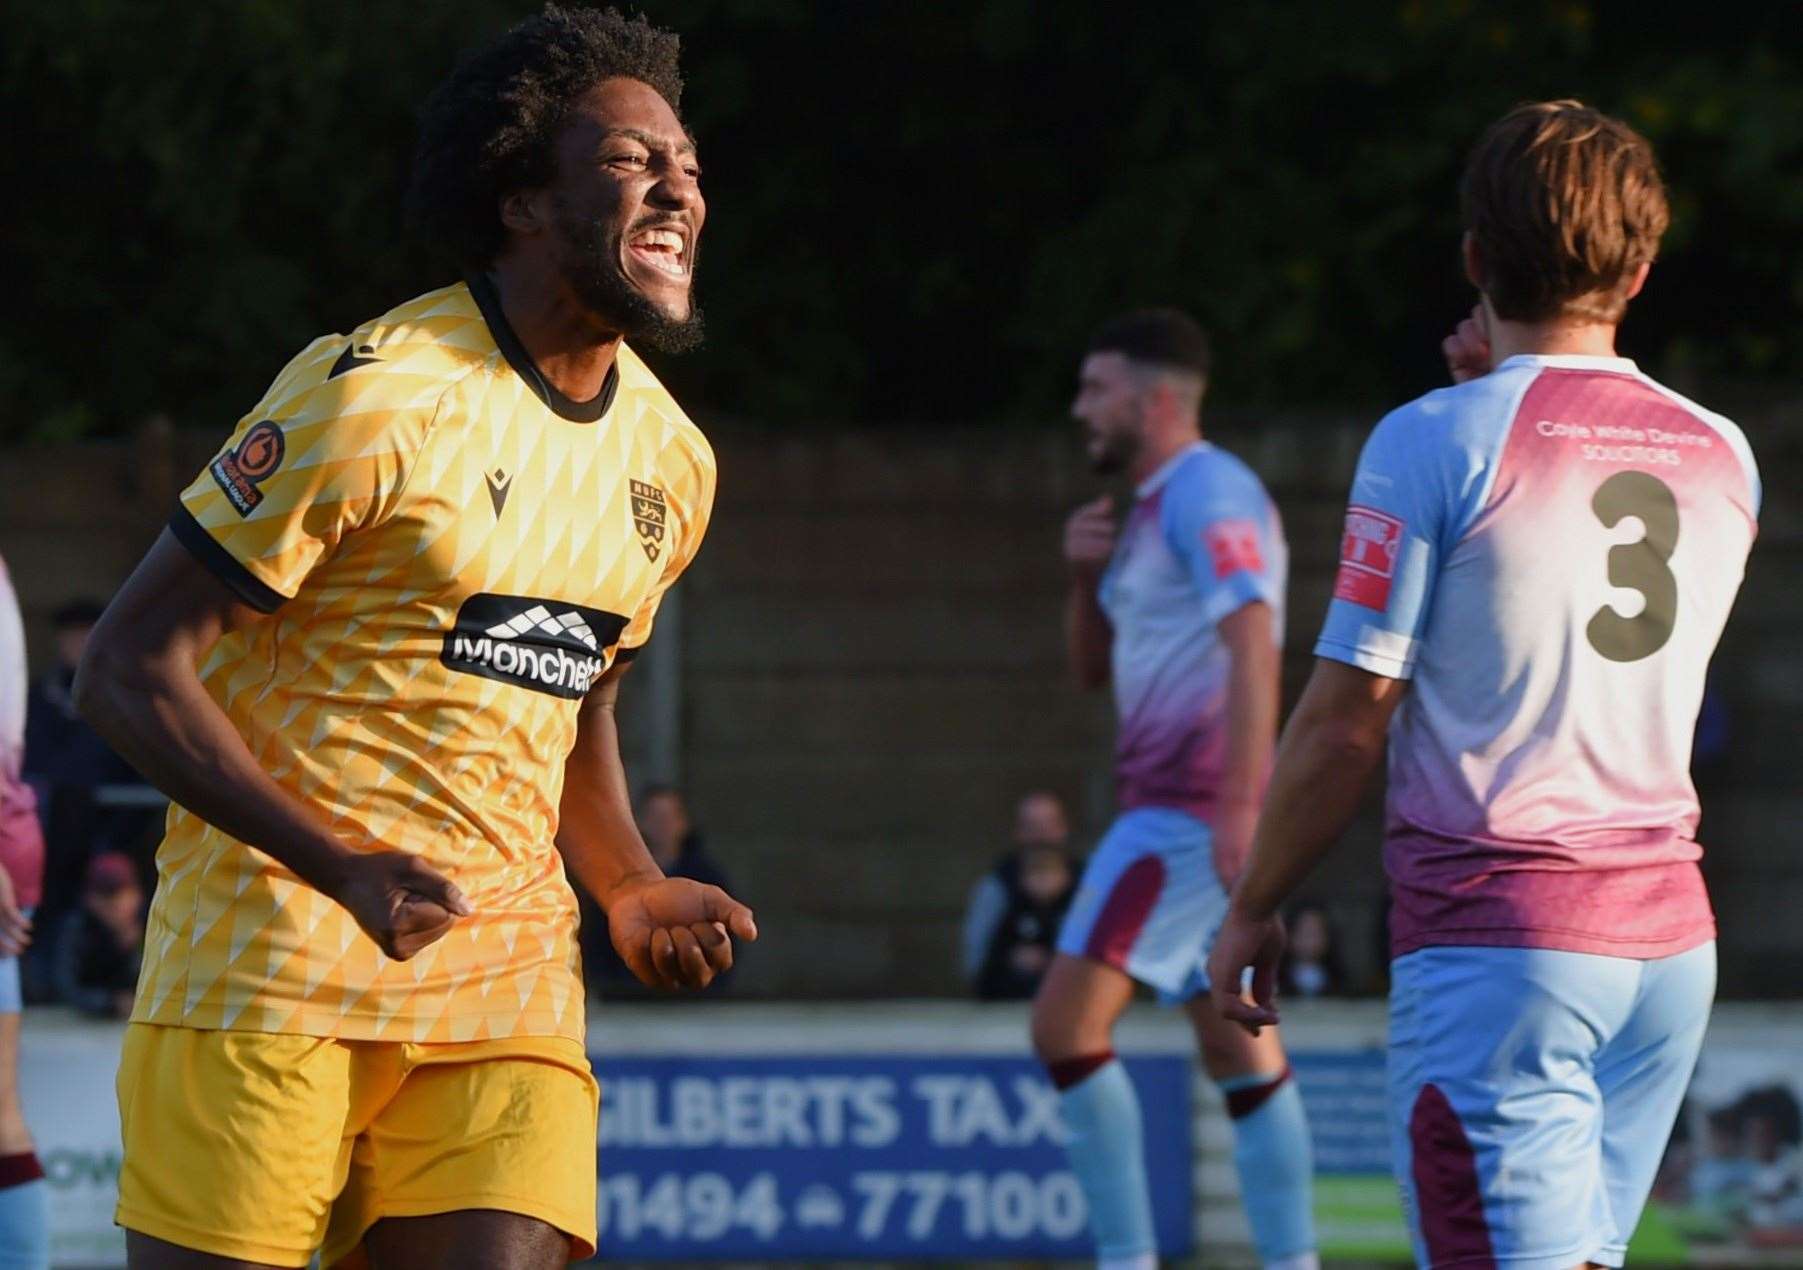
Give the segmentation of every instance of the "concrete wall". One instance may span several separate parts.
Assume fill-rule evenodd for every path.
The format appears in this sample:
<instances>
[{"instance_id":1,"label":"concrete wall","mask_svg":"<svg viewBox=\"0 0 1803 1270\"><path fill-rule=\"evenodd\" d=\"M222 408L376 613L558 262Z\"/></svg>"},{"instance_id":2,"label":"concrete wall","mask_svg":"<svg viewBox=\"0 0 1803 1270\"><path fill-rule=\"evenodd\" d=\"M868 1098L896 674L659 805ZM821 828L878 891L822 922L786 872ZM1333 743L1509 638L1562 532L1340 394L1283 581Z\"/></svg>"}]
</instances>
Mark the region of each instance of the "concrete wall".
<instances>
[{"instance_id":1,"label":"concrete wall","mask_svg":"<svg viewBox=\"0 0 1803 1270\"><path fill-rule=\"evenodd\" d=\"M1003 847L1015 797L1047 784L1070 799L1088 840L1109 817L1109 704L1067 685L1061 653L1059 535L1067 509L1101 489L1081 465L1068 429L859 432L850 428L784 436L725 426L713 429L723 477L713 531L681 593L680 631L663 631L623 696L634 775L680 778L714 848L760 915L765 938L748 956L739 990L748 993L911 995L957 992L956 923L968 885ZM1727 990L1794 993L1803 987L1803 938L1775 914L1803 909L1803 855L1789 841L1803 825L1803 789L1795 776L1803 734L1803 433L1781 408L1746 417L1766 471L1766 510L1749 580L1715 666L1730 718L1730 753L1705 778L1708 867L1724 926L1723 982ZM217 436L150 429L134 444L5 451L0 547L16 575L36 650L47 648L47 612L71 594L109 592L152 538L178 486L205 461ZM1365 421L1221 417L1210 421L1218 440L1246 457L1278 493L1294 552L1285 696L1299 690L1329 589L1341 507ZM1373 806L1309 892L1331 905L1355 968L1374 975L1382 887ZM656 691L653 657L681 688L675 696Z\"/></svg>"}]
</instances>

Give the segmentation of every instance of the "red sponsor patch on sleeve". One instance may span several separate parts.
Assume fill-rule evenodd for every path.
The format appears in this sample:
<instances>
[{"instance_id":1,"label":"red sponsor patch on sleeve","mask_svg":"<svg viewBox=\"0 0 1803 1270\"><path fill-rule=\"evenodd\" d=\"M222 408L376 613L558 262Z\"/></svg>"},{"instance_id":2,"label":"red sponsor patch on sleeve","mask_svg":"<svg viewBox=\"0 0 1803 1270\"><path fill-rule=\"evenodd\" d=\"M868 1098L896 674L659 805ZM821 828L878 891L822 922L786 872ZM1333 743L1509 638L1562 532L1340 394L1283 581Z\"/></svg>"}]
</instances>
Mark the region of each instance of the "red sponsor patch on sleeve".
<instances>
[{"instance_id":1,"label":"red sponsor patch on sleeve","mask_svg":"<svg viewBox=\"0 0 1803 1270\"><path fill-rule=\"evenodd\" d=\"M279 467L285 455L285 438L280 426L270 419L253 424L236 446L222 454L210 465L209 470L239 515L245 518L260 504L264 496L258 485Z\"/></svg>"},{"instance_id":2,"label":"red sponsor patch on sleeve","mask_svg":"<svg viewBox=\"0 0 1803 1270\"><path fill-rule=\"evenodd\" d=\"M1251 519L1229 519L1212 522L1204 529L1203 536L1211 556L1215 578L1220 581L1239 571L1262 572L1263 566L1258 525Z\"/></svg>"},{"instance_id":3,"label":"red sponsor patch on sleeve","mask_svg":"<svg viewBox=\"0 0 1803 1270\"><path fill-rule=\"evenodd\" d=\"M1339 568L1333 592L1335 598L1380 611L1386 609L1405 526L1400 519L1372 508L1354 504L1348 507L1343 534Z\"/></svg>"}]
</instances>

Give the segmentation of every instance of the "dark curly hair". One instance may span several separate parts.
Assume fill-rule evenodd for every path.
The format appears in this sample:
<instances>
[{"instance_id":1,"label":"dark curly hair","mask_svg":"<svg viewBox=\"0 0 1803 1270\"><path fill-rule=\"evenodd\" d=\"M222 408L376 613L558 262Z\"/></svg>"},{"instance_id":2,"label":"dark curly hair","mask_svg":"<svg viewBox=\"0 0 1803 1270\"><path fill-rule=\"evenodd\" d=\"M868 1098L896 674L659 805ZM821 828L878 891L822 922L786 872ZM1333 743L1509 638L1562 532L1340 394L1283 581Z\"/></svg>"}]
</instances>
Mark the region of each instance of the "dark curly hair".
<instances>
[{"instance_id":1,"label":"dark curly hair","mask_svg":"<svg viewBox=\"0 0 1803 1270\"><path fill-rule=\"evenodd\" d=\"M506 194L547 184L555 175L554 141L576 99L605 79L624 77L639 80L660 94L680 116L679 36L650 25L643 16L628 19L615 9L570 9L548 3L540 14L526 19L465 58L425 103L407 198L408 220L421 238L465 269L483 269L492 263L506 241L498 207Z\"/></svg>"}]
</instances>

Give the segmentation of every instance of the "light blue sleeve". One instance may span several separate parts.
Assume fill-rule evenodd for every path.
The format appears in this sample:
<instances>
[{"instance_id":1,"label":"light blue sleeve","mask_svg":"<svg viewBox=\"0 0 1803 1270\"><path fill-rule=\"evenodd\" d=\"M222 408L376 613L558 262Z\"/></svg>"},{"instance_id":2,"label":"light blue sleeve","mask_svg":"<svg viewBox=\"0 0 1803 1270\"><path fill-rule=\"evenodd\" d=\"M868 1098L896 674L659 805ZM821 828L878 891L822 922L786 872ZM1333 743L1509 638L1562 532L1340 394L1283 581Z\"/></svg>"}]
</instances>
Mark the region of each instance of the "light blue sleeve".
<instances>
[{"instance_id":1,"label":"light blue sleeve","mask_svg":"<svg viewBox=\"0 0 1803 1270\"><path fill-rule=\"evenodd\" d=\"M1413 407L1405 407L1382 420L1367 441L1360 458L1343 527L1333 597L1314 653L1391 679L1409 679L1434 598L1437 577L1457 511L1449 506L1442 431Z\"/></svg>"},{"instance_id":2,"label":"light blue sleeve","mask_svg":"<svg viewBox=\"0 0 1803 1270\"><path fill-rule=\"evenodd\" d=\"M1166 485L1160 509L1161 527L1171 550L1184 565L1202 601L1204 622L1213 625L1247 604L1261 601L1281 608L1283 583L1280 566L1286 555L1268 496L1254 475L1235 461L1221 456L1187 465Z\"/></svg>"}]
</instances>

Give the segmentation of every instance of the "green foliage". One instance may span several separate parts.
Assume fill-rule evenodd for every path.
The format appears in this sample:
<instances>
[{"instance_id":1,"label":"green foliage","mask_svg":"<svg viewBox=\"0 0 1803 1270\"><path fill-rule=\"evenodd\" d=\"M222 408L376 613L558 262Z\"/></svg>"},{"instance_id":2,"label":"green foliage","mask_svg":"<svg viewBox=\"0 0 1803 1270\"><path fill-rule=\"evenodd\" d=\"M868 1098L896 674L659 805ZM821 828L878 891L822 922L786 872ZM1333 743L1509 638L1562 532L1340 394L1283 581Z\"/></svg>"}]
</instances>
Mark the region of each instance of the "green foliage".
<instances>
[{"instance_id":1,"label":"green foliage","mask_svg":"<svg viewBox=\"0 0 1803 1270\"><path fill-rule=\"evenodd\" d=\"M1770 5L1732 25L1704 8L1658 24L1641 4L1540 0L1506 7L1459 0L1104 6L1085 0L983 0L957 5L666 0L650 16L686 34L689 114L700 139L711 211L699 275L713 335L707 349L662 367L690 405L779 425L1056 417L1069 390L1073 354L1095 322L1127 304L1173 301L1195 310L1218 336L1217 396L1239 403L1394 400L1438 382L1437 341L1471 301L1456 268L1455 177L1464 152L1486 121L1522 98L1575 94L1629 117L1659 146L1677 202L1669 248L1623 334L1627 351L1680 380L1775 377L1803 360L1803 68L1795 9ZM325 2L62 0L15 7L0 55L0 106L14 135L1 160L15 302L0 321L0 430L64 435L116 432L159 410L192 425L227 427L307 338L341 329L449 276L405 241L398 208L418 104L458 53L533 7L515 0Z\"/></svg>"}]
</instances>

